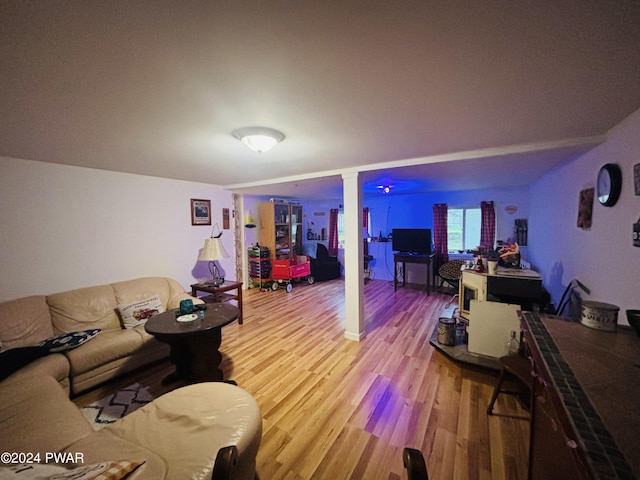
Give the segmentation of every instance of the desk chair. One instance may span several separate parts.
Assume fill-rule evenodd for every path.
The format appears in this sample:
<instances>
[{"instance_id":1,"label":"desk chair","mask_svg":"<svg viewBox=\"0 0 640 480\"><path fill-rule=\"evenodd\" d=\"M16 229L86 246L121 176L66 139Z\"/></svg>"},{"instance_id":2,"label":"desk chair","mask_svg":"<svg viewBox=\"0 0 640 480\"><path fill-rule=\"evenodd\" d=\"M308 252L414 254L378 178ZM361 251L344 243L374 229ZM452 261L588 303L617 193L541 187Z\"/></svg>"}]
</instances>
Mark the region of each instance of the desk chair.
<instances>
[{"instance_id":1,"label":"desk chair","mask_svg":"<svg viewBox=\"0 0 640 480\"><path fill-rule=\"evenodd\" d=\"M364 255L364 277L365 285L372 277L372 269L370 263L373 262L374 258L372 255Z\"/></svg>"},{"instance_id":2,"label":"desk chair","mask_svg":"<svg viewBox=\"0 0 640 480\"><path fill-rule=\"evenodd\" d=\"M442 281L440 287L441 288L445 282L455 289L455 293L449 302L446 306L447 307L453 303L458 295L459 284L462 273L461 269L465 262L464 260L451 260L441 265L438 270L438 274Z\"/></svg>"}]
</instances>

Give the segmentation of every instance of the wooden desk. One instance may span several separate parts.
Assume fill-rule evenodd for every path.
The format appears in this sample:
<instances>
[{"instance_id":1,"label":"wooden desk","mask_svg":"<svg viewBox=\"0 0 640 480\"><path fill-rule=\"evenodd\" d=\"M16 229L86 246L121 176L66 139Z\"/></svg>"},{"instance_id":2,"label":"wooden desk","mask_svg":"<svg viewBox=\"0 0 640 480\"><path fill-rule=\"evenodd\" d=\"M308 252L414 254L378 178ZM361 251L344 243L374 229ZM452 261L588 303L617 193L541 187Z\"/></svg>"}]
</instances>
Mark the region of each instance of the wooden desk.
<instances>
[{"instance_id":1,"label":"wooden desk","mask_svg":"<svg viewBox=\"0 0 640 480\"><path fill-rule=\"evenodd\" d=\"M427 295L429 295L430 289L430 270L431 260L434 254L427 254L423 255L419 254L401 253L394 253L394 291L397 291L398 277L398 263L402 264L402 286L404 286L406 282L406 273L405 264L407 263L426 264L426 287Z\"/></svg>"},{"instance_id":2,"label":"wooden desk","mask_svg":"<svg viewBox=\"0 0 640 480\"><path fill-rule=\"evenodd\" d=\"M192 296L197 297L197 291L212 294L200 298L207 303L221 303L233 300L237 300L237 306L239 311L238 324L243 325L242 290L242 282L236 282L226 281L216 287L216 286L204 284L195 284L191 285L192 292ZM233 290L237 293L227 293Z\"/></svg>"}]
</instances>

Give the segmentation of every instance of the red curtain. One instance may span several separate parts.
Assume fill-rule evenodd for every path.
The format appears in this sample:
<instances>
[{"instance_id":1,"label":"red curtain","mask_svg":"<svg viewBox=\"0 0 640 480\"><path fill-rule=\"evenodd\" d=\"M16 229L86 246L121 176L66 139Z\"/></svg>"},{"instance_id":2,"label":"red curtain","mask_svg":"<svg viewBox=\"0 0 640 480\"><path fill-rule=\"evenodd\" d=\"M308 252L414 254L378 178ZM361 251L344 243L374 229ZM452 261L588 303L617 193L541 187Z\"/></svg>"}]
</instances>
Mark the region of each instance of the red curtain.
<instances>
[{"instance_id":1,"label":"red curtain","mask_svg":"<svg viewBox=\"0 0 640 480\"><path fill-rule=\"evenodd\" d=\"M329 234L328 251L330 256L338 256L338 230L337 226L338 222L338 209L330 209L329 224Z\"/></svg>"},{"instance_id":2,"label":"red curtain","mask_svg":"<svg viewBox=\"0 0 640 480\"><path fill-rule=\"evenodd\" d=\"M444 262L448 261L448 204L433 204L433 219L434 224L433 239L435 247L434 253L436 254L440 262Z\"/></svg>"},{"instance_id":3,"label":"red curtain","mask_svg":"<svg viewBox=\"0 0 640 480\"><path fill-rule=\"evenodd\" d=\"M369 226L369 208L364 206L363 211L363 224L364 230L368 232ZM368 254L368 247L369 243L367 238L363 238L363 251L365 256L369 255Z\"/></svg>"},{"instance_id":4,"label":"red curtain","mask_svg":"<svg viewBox=\"0 0 640 480\"><path fill-rule=\"evenodd\" d=\"M495 215L494 202L492 201L487 202L483 201L481 204L481 223L480 242L480 246L488 250L493 250L495 241Z\"/></svg>"}]
</instances>

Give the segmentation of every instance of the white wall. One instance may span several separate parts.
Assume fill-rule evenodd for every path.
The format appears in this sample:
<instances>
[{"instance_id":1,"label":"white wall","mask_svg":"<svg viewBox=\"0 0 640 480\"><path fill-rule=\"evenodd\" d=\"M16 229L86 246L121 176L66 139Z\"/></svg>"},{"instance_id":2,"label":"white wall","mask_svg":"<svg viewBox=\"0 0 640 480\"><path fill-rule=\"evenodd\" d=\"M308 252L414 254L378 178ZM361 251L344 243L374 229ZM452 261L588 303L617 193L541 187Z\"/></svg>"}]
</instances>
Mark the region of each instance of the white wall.
<instances>
[{"instance_id":1,"label":"white wall","mask_svg":"<svg viewBox=\"0 0 640 480\"><path fill-rule=\"evenodd\" d=\"M620 307L619 323L627 324L624 309L640 308L640 249L632 245L632 226L640 217L640 196L634 195L633 166L640 163L640 109L609 132L604 143L572 162L554 171L532 184L530 191L529 252L532 263L543 275L544 284L557 304L567 285L574 279L578 279L591 290L591 294L583 299L606 302ZM579 192L583 189L595 186L596 178L600 167L607 163L616 163L622 168L623 182L620 199L614 207L604 207L594 200L591 230L583 230L576 227Z\"/></svg>"},{"instance_id":2,"label":"white wall","mask_svg":"<svg viewBox=\"0 0 640 480\"><path fill-rule=\"evenodd\" d=\"M304 221L304 227L303 244L305 245L306 253L315 256L316 243L321 243L328 247L328 240L330 212L331 208L338 208L343 203L342 199L338 200L322 200L302 201ZM310 227L313 233L319 237L316 239L308 240L307 233ZM323 228L325 232L325 239L321 237ZM340 259L343 260L343 252L339 252Z\"/></svg>"},{"instance_id":3,"label":"white wall","mask_svg":"<svg viewBox=\"0 0 640 480\"><path fill-rule=\"evenodd\" d=\"M45 294L146 276L166 276L174 278L187 289L196 279L209 276L207 262L197 262L197 258L206 238L211 235L212 226L191 226L190 198L208 199L212 200L212 221L222 227L222 208L232 208L230 192L205 184L0 157L0 197L2 202L0 244L2 255L2 274L0 278L0 301L36 294ZM222 238L226 250L233 256L233 229L224 231ZM233 258L220 261L221 268L233 279L234 273Z\"/></svg>"},{"instance_id":4,"label":"white wall","mask_svg":"<svg viewBox=\"0 0 640 480\"><path fill-rule=\"evenodd\" d=\"M481 201L494 201L496 207L497 239L506 240L514 235L514 219L528 218L529 210L529 197L527 188L502 188L445 192L435 192L407 195L396 195L396 194L369 196L365 198L365 206L370 208L372 235L377 235L381 232L385 235L391 232L391 228L433 228L433 213L432 206L436 203L446 203L451 207L475 207L480 208ZM505 206L516 206L518 210L514 213L505 212Z\"/></svg>"}]
</instances>

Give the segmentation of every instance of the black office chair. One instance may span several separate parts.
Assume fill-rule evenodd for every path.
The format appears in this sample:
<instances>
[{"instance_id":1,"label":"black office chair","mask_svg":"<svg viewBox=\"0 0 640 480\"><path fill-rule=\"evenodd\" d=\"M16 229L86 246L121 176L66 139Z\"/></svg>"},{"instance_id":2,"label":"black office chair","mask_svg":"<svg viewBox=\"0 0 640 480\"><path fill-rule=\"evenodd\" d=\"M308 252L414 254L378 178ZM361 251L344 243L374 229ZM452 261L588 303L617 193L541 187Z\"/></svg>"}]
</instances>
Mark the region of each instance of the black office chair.
<instances>
[{"instance_id":1,"label":"black office chair","mask_svg":"<svg viewBox=\"0 0 640 480\"><path fill-rule=\"evenodd\" d=\"M447 283L454 288L455 292L447 306L454 302L458 294L459 284L462 273L461 269L465 262L464 260L451 260L441 265L438 270L438 274L442 281L441 282L440 288L442 288L443 284Z\"/></svg>"},{"instance_id":2,"label":"black office chair","mask_svg":"<svg viewBox=\"0 0 640 480\"><path fill-rule=\"evenodd\" d=\"M408 476L408 480L428 480L428 473L424 457L420 451L412 448L403 448L403 464L407 471Z\"/></svg>"}]
</instances>

